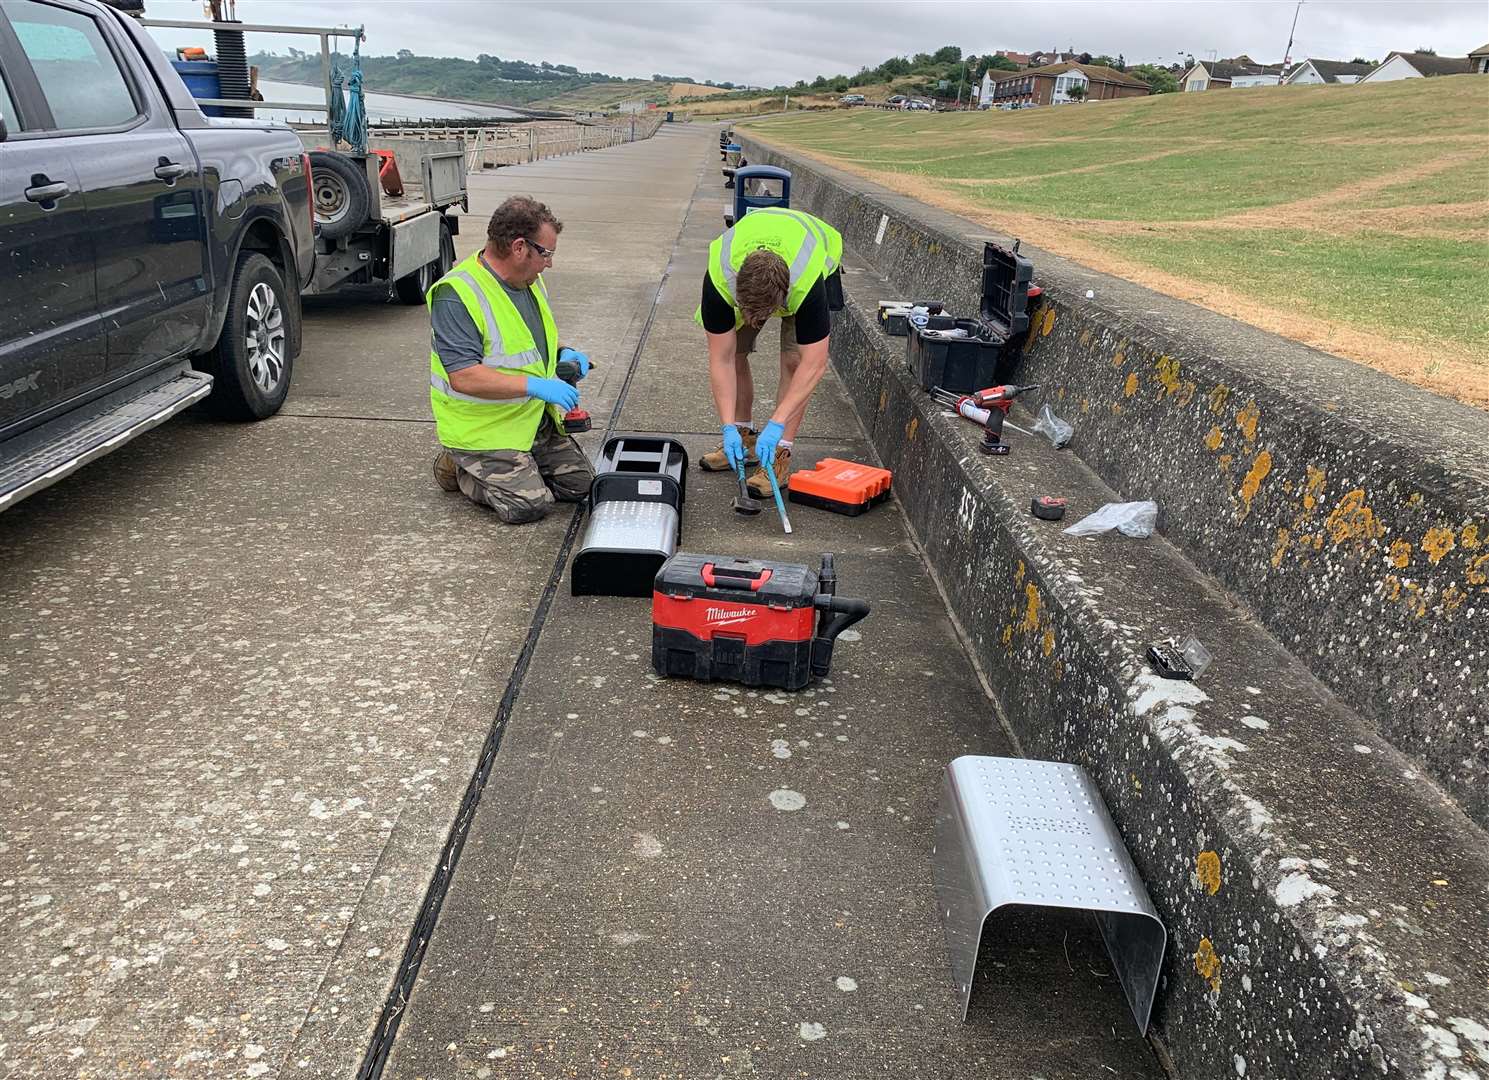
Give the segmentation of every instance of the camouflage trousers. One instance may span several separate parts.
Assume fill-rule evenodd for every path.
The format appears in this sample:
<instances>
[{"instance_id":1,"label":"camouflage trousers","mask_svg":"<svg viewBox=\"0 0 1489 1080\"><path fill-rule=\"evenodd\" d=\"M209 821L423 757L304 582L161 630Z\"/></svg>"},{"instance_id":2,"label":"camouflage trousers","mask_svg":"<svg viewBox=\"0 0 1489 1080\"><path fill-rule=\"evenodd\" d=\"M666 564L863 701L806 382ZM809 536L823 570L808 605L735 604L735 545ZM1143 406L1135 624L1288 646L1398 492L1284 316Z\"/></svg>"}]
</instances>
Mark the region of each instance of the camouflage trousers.
<instances>
[{"instance_id":1,"label":"camouflage trousers","mask_svg":"<svg viewBox=\"0 0 1489 1080\"><path fill-rule=\"evenodd\" d=\"M579 502L587 496L594 474L592 466L573 438L558 431L550 417L545 414L529 452L510 450L482 452L449 451L457 467L457 482L462 493L474 502L492 509L503 522L517 524L536 521L544 517L558 501Z\"/></svg>"}]
</instances>

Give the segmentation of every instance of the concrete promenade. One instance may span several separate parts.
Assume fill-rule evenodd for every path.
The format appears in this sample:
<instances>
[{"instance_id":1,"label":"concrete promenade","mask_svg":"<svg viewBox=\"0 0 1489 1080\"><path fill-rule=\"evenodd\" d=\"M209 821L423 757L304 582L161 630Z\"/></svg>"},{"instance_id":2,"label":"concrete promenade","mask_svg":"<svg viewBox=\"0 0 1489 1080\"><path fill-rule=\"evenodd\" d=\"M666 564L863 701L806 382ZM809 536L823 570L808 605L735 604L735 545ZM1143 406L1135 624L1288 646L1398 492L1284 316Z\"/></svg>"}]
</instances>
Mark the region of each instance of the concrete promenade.
<instances>
[{"instance_id":1,"label":"concrete promenade","mask_svg":"<svg viewBox=\"0 0 1489 1080\"><path fill-rule=\"evenodd\" d=\"M530 632L538 632L468 841L383 1075L397 1078L615 1076L1153 1077L1162 1073L1133 1025L1093 927L1082 920L1025 926L990 943L969 1024L958 1018L930 884L931 824L939 770L953 755L1012 752L895 501L855 520L796 507L794 537L782 538L771 517L735 519L723 477L690 473L684 548L808 561L835 550L843 594L868 596L875 611L839 648L831 680L796 696L654 680L649 673L649 606L643 601L569 597L567 571L556 562L573 510L515 529L430 482L426 314L366 294L307 303L304 351L286 410L266 423L236 427L188 414L0 516L0 713L11 736L0 750L0 1077L354 1077L362 1064L447 837ZM565 224L549 283L562 336L598 361L583 398L601 429L632 372L618 428L680 434L695 457L716 441L700 332L691 320L707 245L723 223L714 128L698 125L625 146L475 176L459 252L475 250L498 200L518 191L547 200ZM798 458L871 455L843 389L830 374L808 414ZM761 416L774 386L774 331L763 337ZM804 795L802 810L776 810L772 792Z\"/></svg>"}]
</instances>

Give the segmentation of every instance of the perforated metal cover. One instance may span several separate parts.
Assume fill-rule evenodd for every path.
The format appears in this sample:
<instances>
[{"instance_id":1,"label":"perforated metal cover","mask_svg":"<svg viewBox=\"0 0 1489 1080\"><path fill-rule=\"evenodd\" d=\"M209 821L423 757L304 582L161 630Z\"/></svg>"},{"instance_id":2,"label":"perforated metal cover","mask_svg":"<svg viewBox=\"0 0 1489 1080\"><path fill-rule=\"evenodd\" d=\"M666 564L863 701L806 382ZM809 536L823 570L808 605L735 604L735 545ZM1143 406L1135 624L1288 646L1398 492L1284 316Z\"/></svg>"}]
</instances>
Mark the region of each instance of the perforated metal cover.
<instances>
[{"instance_id":1,"label":"perforated metal cover","mask_svg":"<svg viewBox=\"0 0 1489 1080\"><path fill-rule=\"evenodd\" d=\"M677 549L681 515L668 503L616 500L601 503L593 509L571 570L571 591L573 595L593 595L651 597L655 574Z\"/></svg>"},{"instance_id":2,"label":"perforated metal cover","mask_svg":"<svg viewBox=\"0 0 1489 1080\"><path fill-rule=\"evenodd\" d=\"M1000 907L1018 905L1079 909L1093 912L1139 1029L1146 1031L1166 945L1166 932L1096 787L1082 769L1070 764L1014 758L963 756L947 765L937 818L934 860L938 901L943 917L952 973L967 1016L980 941L987 918Z\"/></svg>"}]
</instances>

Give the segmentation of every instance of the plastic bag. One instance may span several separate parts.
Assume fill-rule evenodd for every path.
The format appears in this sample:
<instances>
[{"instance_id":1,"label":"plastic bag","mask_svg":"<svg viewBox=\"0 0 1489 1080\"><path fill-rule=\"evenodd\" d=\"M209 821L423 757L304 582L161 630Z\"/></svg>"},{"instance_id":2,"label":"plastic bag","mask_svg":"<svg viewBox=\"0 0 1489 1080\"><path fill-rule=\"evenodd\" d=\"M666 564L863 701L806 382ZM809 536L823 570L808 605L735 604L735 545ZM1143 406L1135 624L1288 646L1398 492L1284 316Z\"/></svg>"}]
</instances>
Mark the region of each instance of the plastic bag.
<instances>
[{"instance_id":1,"label":"plastic bag","mask_svg":"<svg viewBox=\"0 0 1489 1080\"><path fill-rule=\"evenodd\" d=\"M1060 448L1066 445L1073 435L1073 426L1055 415L1049 405L1045 404L1040 408L1033 430L1046 436L1055 448Z\"/></svg>"},{"instance_id":2,"label":"plastic bag","mask_svg":"<svg viewBox=\"0 0 1489 1080\"><path fill-rule=\"evenodd\" d=\"M1077 536L1099 535L1115 528L1124 535L1133 538L1146 538L1152 535L1156 527L1158 508L1156 502L1150 501L1108 503L1063 531L1067 534Z\"/></svg>"}]
</instances>

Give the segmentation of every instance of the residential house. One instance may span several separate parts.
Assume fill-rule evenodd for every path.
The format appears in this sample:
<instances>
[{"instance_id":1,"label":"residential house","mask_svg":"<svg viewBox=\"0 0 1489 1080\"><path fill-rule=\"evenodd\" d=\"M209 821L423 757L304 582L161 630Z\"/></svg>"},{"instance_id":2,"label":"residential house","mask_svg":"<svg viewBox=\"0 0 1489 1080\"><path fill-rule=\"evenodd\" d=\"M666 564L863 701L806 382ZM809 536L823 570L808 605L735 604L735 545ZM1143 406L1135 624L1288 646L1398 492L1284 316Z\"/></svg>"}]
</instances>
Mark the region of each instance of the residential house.
<instances>
[{"instance_id":1,"label":"residential house","mask_svg":"<svg viewBox=\"0 0 1489 1080\"><path fill-rule=\"evenodd\" d=\"M1279 85L1283 70L1281 65L1260 65L1249 62L1249 58L1243 57L1231 60L1196 62L1180 79L1181 89L1189 92L1228 88L1239 88L1268 85Z\"/></svg>"},{"instance_id":2,"label":"residential house","mask_svg":"<svg viewBox=\"0 0 1489 1080\"><path fill-rule=\"evenodd\" d=\"M1058 63L1074 61L1079 54L1067 52L1047 52L1037 51L1028 55L1027 64L1036 66L1046 66Z\"/></svg>"},{"instance_id":3,"label":"residential house","mask_svg":"<svg viewBox=\"0 0 1489 1080\"><path fill-rule=\"evenodd\" d=\"M1470 53L1468 58L1472 65L1472 72L1480 74L1489 73L1489 43Z\"/></svg>"},{"instance_id":4,"label":"residential house","mask_svg":"<svg viewBox=\"0 0 1489 1080\"><path fill-rule=\"evenodd\" d=\"M1349 85L1357 82L1376 65L1366 62L1346 62L1312 58L1308 58L1295 67L1282 81L1284 85L1327 84Z\"/></svg>"},{"instance_id":5,"label":"residential house","mask_svg":"<svg viewBox=\"0 0 1489 1080\"><path fill-rule=\"evenodd\" d=\"M979 98L982 104L1002 105L1007 103L1044 105L1068 103L1079 99L1070 92L1078 86L1084 90L1084 100L1098 100L1149 95L1151 89L1147 83L1135 77L1104 66L1065 62L1016 73L997 73L1000 77L993 81L990 91Z\"/></svg>"},{"instance_id":6,"label":"residential house","mask_svg":"<svg viewBox=\"0 0 1489 1080\"><path fill-rule=\"evenodd\" d=\"M1022 67L1028 65L1031 60L1031 54L1004 50L997 50L994 54L995 56L1002 57L1015 63Z\"/></svg>"},{"instance_id":7,"label":"residential house","mask_svg":"<svg viewBox=\"0 0 1489 1080\"><path fill-rule=\"evenodd\" d=\"M1475 68L1468 57L1442 57L1431 53L1391 52L1383 62L1360 79L1360 83L1375 83L1412 78L1471 73Z\"/></svg>"}]
</instances>

